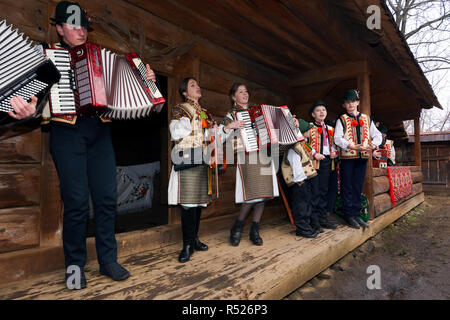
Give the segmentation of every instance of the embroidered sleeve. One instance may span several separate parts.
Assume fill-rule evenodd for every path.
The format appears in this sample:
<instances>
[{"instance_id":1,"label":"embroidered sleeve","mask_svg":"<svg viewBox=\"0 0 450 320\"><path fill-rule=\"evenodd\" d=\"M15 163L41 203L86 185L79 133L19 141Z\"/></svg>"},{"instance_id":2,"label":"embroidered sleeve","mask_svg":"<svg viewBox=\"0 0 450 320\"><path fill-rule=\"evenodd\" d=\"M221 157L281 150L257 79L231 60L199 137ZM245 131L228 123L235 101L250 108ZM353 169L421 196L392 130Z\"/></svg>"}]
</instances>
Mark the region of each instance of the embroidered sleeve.
<instances>
[{"instance_id":1,"label":"embroidered sleeve","mask_svg":"<svg viewBox=\"0 0 450 320\"><path fill-rule=\"evenodd\" d=\"M174 120L178 120L182 118L183 117L187 117L188 119L190 118L188 113L185 110L178 106L176 106L171 109L171 119Z\"/></svg>"}]
</instances>

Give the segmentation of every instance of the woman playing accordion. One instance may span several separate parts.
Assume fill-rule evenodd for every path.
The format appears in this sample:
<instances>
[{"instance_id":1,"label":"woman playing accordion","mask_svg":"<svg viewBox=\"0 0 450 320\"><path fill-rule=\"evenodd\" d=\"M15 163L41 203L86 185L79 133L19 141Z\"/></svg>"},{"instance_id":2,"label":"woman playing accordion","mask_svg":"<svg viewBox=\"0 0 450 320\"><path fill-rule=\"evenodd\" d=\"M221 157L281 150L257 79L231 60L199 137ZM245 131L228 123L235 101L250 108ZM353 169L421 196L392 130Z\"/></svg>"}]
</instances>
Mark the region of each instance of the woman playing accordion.
<instances>
[{"instance_id":1,"label":"woman playing accordion","mask_svg":"<svg viewBox=\"0 0 450 320\"><path fill-rule=\"evenodd\" d=\"M233 146L238 155L238 160L236 174L235 201L242 204L240 210L238 217L233 226L230 232L230 241L233 246L239 246L241 235L245 222L247 216L252 208L254 209L249 237L253 244L260 246L264 243L259 234L259 225L264 209L266 200L279 196L278 186L273 161L264 164L259 155L260 151L253 153L258 156L254 158L247 153L246 154L242 139L238 136ZM229 94L233 107L225 117L223 123L228 141L235 130L244 128L244 121L237 121L236 113L240 111L244 111L248 109L249 94L246 85L239 83L235 83L232 87ZM270 174L260 174L267 171ZM250 159L258 160L250 162Z\"/></svg>"}]
</instances>

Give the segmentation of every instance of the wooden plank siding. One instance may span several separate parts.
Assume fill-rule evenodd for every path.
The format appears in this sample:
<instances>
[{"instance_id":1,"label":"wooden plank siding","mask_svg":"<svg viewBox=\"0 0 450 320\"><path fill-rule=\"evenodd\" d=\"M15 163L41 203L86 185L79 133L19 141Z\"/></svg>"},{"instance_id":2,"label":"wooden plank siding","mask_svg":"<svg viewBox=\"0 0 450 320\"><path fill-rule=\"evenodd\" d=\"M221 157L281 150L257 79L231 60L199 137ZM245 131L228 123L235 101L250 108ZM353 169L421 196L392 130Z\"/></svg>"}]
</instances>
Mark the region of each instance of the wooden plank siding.
<instances>
[{"instance_id":1,"label":"wooden plank siding","mask_svg":"<svg viewBox=\"0 0 450 320\"><path fill-rule=\"evenodd\" d=\"M447 140L442 142L437 142L421 143L422 156L421 158L422 162L423 184L431 187L430 190L450 190L450 144ZM397 157L399 165L409 165L414 164L415 160L414 155L414 149L413 144L406 143L396 149L399 151Z\"/></svg>"},{"instance_id":2,"label":"wooden plank siding","mask_svg":"<svg viewBox=\"0 0 450 320\"><path fill-rule=\"evenodd\" d=\"M38 129L19 135L7 133L4 135L10 137L0 141L0 253L17 250L39 245L39 217L40 213L39 206L40 202L41 166L41 131Z\"/></svg>"}]
</instances>

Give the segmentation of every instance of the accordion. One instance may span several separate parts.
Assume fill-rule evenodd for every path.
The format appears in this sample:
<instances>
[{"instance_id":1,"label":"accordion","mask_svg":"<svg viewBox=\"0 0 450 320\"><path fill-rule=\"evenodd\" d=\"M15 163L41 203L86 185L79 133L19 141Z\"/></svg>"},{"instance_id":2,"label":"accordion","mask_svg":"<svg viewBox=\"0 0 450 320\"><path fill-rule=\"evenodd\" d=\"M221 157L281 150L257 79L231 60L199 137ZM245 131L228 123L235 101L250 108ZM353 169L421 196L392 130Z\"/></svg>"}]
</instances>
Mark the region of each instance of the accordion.
<instances>
[{"instance_id":1,"label":"accordion","mask_svg":"<svg viewBox=\"0 0 450 320\"><path fill-rule=\"evenodd\" d=\"M246 110L236 112L236 119L245 121L245 127L241 130L241 136L245 150L248 153L261 150L259 148L272 144L279 144L280 149L284 150L296 143L304 139L299 129L294 126L294 118L287 106L278 107L269 105L262 105L260 106L253 106Z\"/></svg>"},{"instance_id":2,"label":"accordion","mask_svg":"<svg viewBox=\"0 0 450 320\"><path fill-rule=\"evenodd\" d=\"M49 59L53 60L62 75L61 80L51 89L50 100L50 111L52 115L68 115L97 113L106 118L115 119L133 119L145 117L154 112L160 112L165 100L154 83L145 78L147 70L139 56L135 53L129 53L124 56L117 54L105 49L101 49L96 45L88 42L82 45L69 50L63 49L46 49L45 51Z\"/></svg>"},{"instance_id":3,"label":"accordion","mask_svg":"<svg viewBox=\"0 0 450 320\"><path fill-rule=\"evenodd\" d=\"M381 158L379 160L375 159L372 159L373 168L387 168L388 165L387 164L388 157L387 156L387 150L385 149L378 149L378 152L379 150L381 154Z\"/></svg>"},{"instance_id":4,"label":"accordion","mask_svg":"<svg viewBox=\"0 0 450 320\"><path fill-rule=\"evenodd\" d=\"M11 98L18 96L29 102L31 94L38 98L38 103L47 96L52 86L60 80L60 73L53 63L53 62L46 58L40 46L36 46L32 45L28 38L24 38L23 34L19 34L17 29L13 30L11 25L7 25L5 19L0 24L0 121L9 118L7 112L13 109L10 103Z\"/></svg>"}]
</instances>

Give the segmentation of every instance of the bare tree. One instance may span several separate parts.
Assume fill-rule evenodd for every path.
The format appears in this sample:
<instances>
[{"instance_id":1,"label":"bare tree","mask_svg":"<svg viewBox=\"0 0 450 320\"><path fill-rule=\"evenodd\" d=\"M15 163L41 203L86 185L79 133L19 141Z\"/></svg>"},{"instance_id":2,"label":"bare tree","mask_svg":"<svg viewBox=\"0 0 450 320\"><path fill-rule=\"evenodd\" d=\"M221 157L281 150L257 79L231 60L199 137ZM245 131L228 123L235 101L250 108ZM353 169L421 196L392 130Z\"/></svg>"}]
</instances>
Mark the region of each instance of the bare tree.
<instances>
[{"instance_id":1,"label":"bare tree","mask_svg":"<svg viewBox=\"0 0 450 320\"><path fill-rule=\"evenodd\" d=\"M450 66L450 0L386 0L401 31L434 90L441 99L445 99L440 103L444 106L444 110L439 110L435 108L428 110L423 110L421 116L421 127L423 131L435 131L450 130L450 97L448 95L450 84L449 74ZM405 127L409 132L413 131L413 126L410 122L405 122Z\"/></svg>"}]
</instances>

